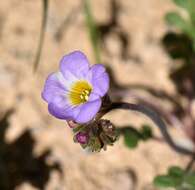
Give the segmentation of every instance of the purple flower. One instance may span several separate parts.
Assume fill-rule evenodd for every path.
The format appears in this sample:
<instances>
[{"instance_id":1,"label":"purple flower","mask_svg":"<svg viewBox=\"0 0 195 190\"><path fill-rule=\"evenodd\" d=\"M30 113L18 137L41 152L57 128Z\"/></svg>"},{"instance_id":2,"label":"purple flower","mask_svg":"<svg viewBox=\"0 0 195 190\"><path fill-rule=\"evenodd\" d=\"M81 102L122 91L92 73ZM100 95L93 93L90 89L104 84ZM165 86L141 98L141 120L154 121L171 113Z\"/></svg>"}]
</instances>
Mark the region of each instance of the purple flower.
<instances>
[{"instance_id":1,"label":"purple flower","mask_svg":"<svg viewBox=\"0 0 195 190\"><path fill-rule=\"evenodd\" d=\"M72 120L78 123L85 123L93 119L99 110L101 106L102 100L101 98L107 93L109 86L109 77L106 71L104 66L100 64L96 64L90 67L87 57L80 51L76 51L64 56L60 62L60 68L58 72L50 74L47 79L42 94L43 99L48 103L48 109L51 114L56 117L60 119L68 120Z\"/></svg>"}]
</instances>

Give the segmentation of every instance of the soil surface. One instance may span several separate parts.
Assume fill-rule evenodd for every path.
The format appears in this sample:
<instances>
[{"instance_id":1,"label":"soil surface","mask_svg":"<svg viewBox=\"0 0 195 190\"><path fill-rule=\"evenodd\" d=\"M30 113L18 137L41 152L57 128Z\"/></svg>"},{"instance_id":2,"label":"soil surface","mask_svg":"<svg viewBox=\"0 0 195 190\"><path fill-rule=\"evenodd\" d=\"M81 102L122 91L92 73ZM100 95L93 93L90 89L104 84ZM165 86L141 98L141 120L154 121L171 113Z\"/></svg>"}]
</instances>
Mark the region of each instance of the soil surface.
<instances>
[{"instance_id":1,"label":"soil surface","mask_svg":"<svg viewBox=\"0 0 195 190\"><path fill-rule=\"evenodd\" d=\"M48 114L47 105L41 98L41 93L45 80L49 73L57 71L59 62L63 55L75 50L80 50L86 53L91 63L95 63L94 57L85 22L81 1L77 0L52 0L49 4L49 13L44 44L39 66L37 72L33 73L33 63L36 52L40 32L42 4L41 0L9 0L0 2L0 91L1 143L0 174L2 182L0 181L1 189L10 190L14 189L21 190L32 190L36 189L59 190L155 190L152 181L155 175L164 173L168 167L172 165L186 166L189 159L172 151L166 143L151 140L141 144L134 150L130 150L124 146L122 138L106 151L98 153L89 153L73 142L73 136L71 130L64 121L59 120ZM176 8L170 0L116 0L116 8L111 0L92 0L92 9L98 26L103 32L102 38L103 42L101 52L102 63L111 68L115 78L120 85L140 84L163 90L171 94L175 92L175 88L168 76L171 60L162 48L161 39L169 29L164 21L164 17L167 12ZM118 126L132 124L138 127L143 124L151 125L156 135L161 136L157 128L146 118L139 114L122 111L115 111L105 116ZM133 98L130 94L125 94L122 99L131 102ZM174 128L171 128L172 133L178 135ZM140 92L144 96L148 95Z\"/></svg>"}]
</instances>

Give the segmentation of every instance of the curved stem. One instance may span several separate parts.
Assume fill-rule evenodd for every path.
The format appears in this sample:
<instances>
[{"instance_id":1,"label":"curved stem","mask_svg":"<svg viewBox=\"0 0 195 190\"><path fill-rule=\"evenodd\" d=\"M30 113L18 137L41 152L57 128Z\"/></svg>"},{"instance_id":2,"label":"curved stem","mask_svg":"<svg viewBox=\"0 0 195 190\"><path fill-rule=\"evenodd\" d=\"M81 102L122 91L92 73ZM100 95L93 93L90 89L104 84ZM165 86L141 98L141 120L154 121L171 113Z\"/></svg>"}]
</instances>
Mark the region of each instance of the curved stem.
<instances>
[{"instance_id":1,"label":"curved stem","mask_svg":"<svg viewBox=\"0 0 195 190\"><path fill-rule=\"evenodd\" d=\"M187 165L185 171L187 173L189 173L191 170L195 162L195 155L193 155L190 161Z\"/></svg>"},{"instance_id":2,"label":"curved stem","mask_svg":"<svg viewBox=\"0 0 195 190\"><path fill-rule=\"evenodd\" d=\"M177 145L173 140L168 132L167 127L164 122L157 113L150 108L143 105L129 103L121 102L114 102L104 110L102 115L103 115L115 109L122 109L135 111L143 113L145 115L151 119L158 127L163 136L172 149L174 149L176 152L187 155L195 155L195 152L192 151L187 149L184 147Z\"/></svg>"},{"instance_id":3,"label":"curved stem","mask_svg":"<svg viewBox=\"0 0 195 190\"><path fill-rule=\"evenodd\" d=\"M38 66L40 60L43 44L45 35L46 25L48 13L48 0L42 0L43 7L42 14L41 32L40 33L39 42L35 58L34 63L34 72L35 72Z\"/></svg>"}]
</instances>

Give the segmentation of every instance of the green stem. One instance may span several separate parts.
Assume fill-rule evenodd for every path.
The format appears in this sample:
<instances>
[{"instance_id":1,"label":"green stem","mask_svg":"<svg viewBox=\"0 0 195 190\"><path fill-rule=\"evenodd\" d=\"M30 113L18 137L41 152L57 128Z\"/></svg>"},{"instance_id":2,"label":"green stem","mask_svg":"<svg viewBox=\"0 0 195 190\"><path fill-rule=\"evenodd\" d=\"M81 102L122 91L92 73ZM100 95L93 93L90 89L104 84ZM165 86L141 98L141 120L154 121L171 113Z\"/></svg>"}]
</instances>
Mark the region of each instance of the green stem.
<instances>
[{"instance_id":1,"label":"green stem","mask_svg":"<svg viewBox=\"0 0 195 190\"><path fill-rule=\"evenodd\" d=\"M94 19L92 14L91 11L89 0L84 0L84 11L85 15L86 23L88 30L90 38L90 39L92 46L96 62L96 63L100 63L101 60L100 59L99 41L99 35Z\"/></svg>"}]
</instances>

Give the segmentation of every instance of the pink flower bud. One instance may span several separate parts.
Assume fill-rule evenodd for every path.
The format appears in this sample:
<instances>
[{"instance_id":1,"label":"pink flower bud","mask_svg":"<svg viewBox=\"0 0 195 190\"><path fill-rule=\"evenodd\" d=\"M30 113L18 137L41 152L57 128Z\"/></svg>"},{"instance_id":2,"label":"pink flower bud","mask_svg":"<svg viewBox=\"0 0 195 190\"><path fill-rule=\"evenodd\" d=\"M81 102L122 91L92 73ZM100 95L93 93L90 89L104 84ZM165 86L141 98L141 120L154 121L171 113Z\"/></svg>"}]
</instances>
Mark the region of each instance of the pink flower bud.
<instances>
[{"instance_id":1,"label":"pink flower bud","mask_svg":"<svg viewBox=\"0 0 195 190\"><path fill-rule=\"evenodd\" d=\"M85 132L80 132L76 134L76 138L79 143L82 144L87 144L89 139L89 135Z\"/></svg>"}]
</instances>

